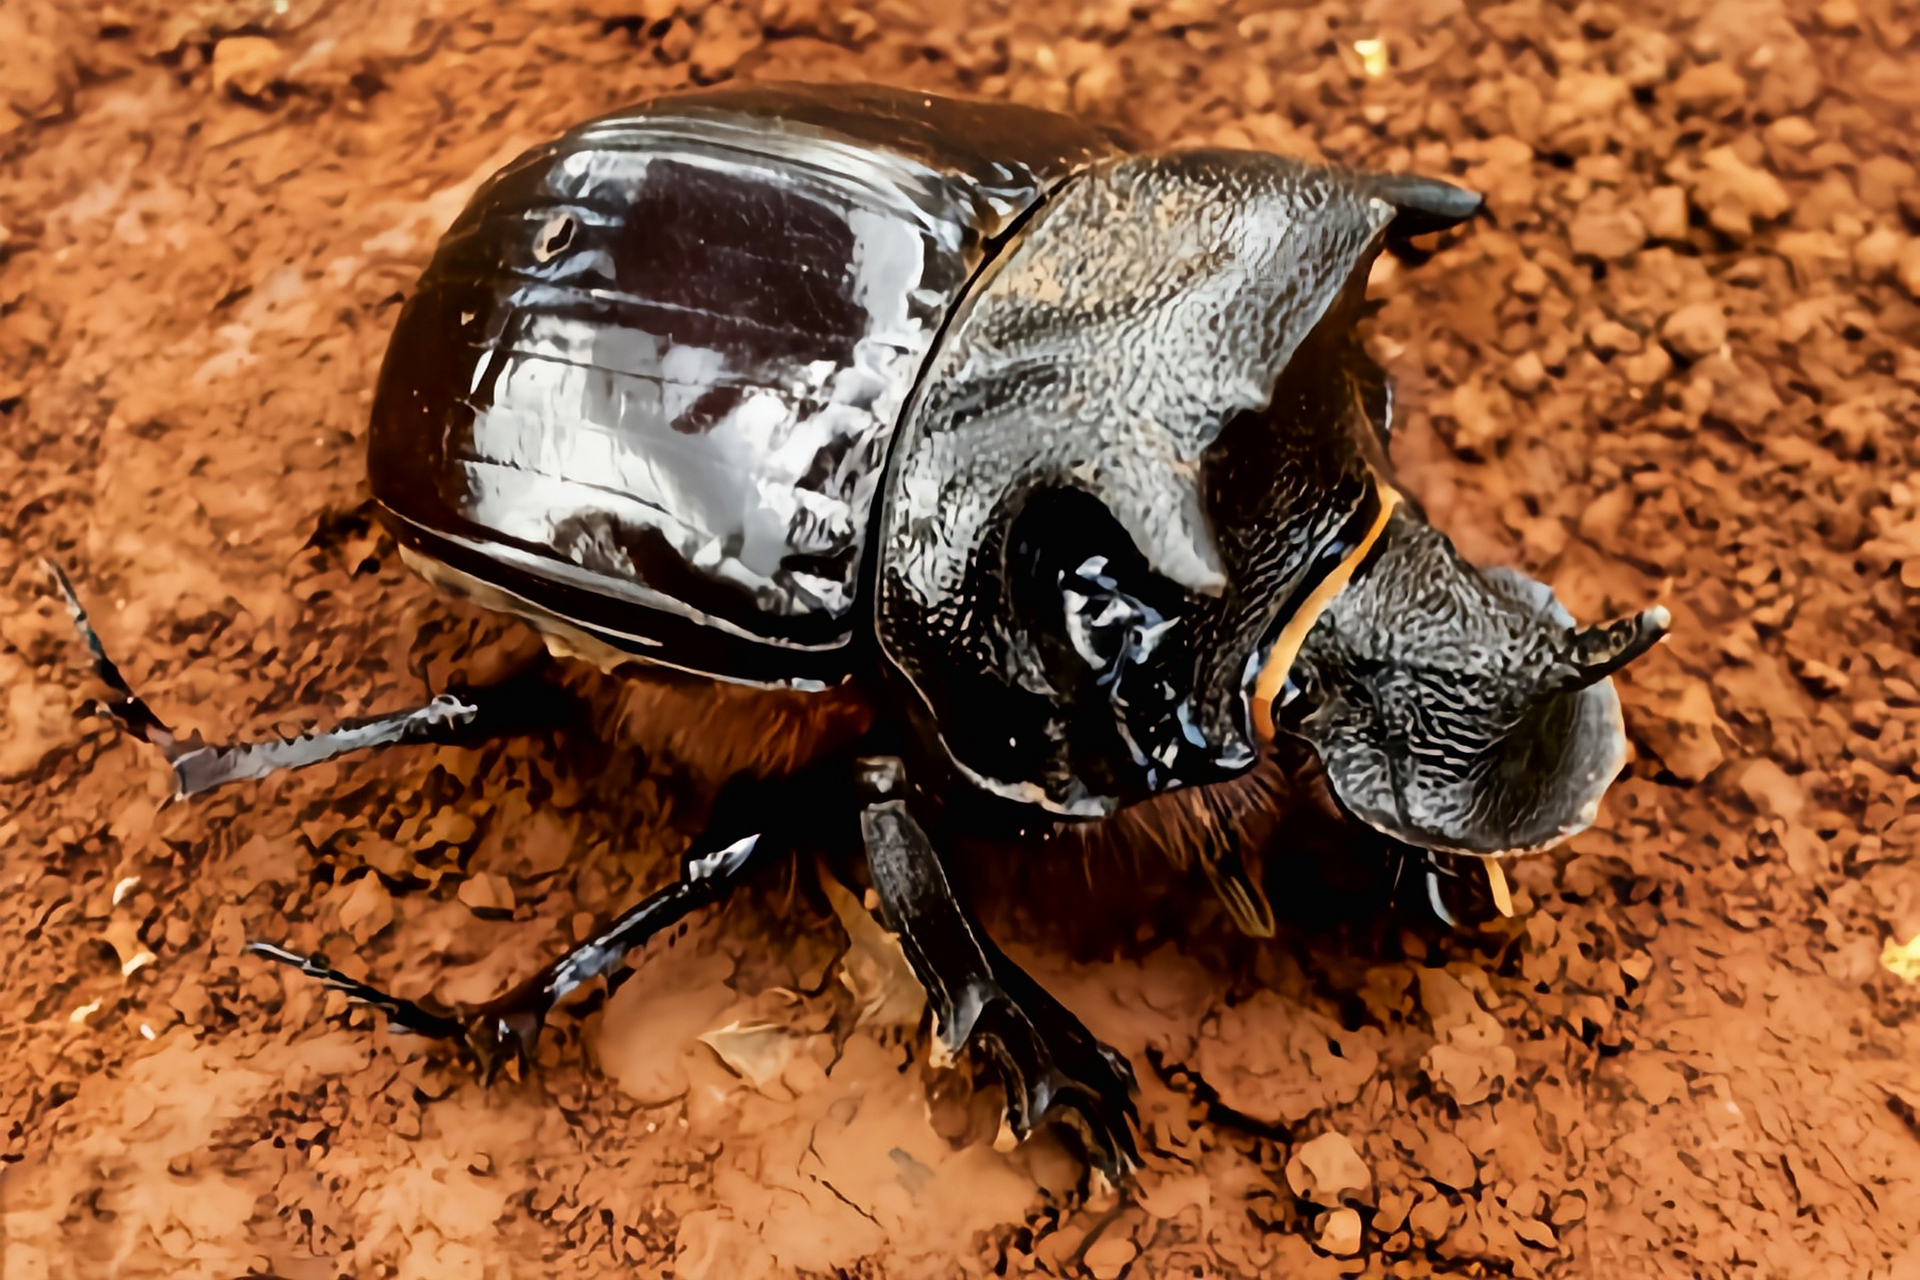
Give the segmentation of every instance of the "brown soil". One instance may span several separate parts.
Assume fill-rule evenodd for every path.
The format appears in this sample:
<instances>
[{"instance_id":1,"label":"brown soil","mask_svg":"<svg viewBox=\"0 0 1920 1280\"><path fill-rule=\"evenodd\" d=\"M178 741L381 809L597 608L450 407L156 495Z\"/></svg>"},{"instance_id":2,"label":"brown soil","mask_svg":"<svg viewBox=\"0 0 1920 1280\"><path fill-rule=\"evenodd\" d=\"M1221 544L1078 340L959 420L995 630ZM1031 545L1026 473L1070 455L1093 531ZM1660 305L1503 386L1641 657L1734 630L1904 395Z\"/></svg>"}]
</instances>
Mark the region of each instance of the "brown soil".
<instances>
[{"instance_id":1,"label":"brown soil","mask_svg":"<svg viewBox=\"0 0 1920 1280\"><path fill-rule=\"evenodd\" d=\"M1920 108L1920 18L1895 0L1512 3L1022 3L776 0L707 7L670 0L254 0L92 5L11 0L0 8L0 613L2 1272L9 1278L126 1276L886 1275L1313 1276L1344 1274L1920 1277L1920 989L1884 947L1920 935L1920 663L1914 656L1920 572L1920 194L1911 124ZM219 735L401 706L460 671L500 665L525 636L432 598L364 522L360 433L393 306L472 184L521 147L606 107L726 76L878 79L1038 102L1117 120L1151 141L1216 140L1458 176L1490 193L1494 217L1418 268L1382 269L1374 341L1400 382L1402 468L1465 551L1541 575L1585 618L1664 599L1675 638L1622 682L1638 757L1594 833L1517 873L1518 916L1450 932L1294 866L1301 892L1275 942L1239 943L1201 895L1184 930L1075 868L1046 894L1102 928L1003 921L1022 959L1139 1067L1148 1169L1124 1194L1078 1194L1079 1165L1050 1137L997 1154L990 1107L901 1028L853 1027L833 966L845 940L807 869L773 881L647 955L635 980L562 1016L530 1078L482 1089L436 1053L238 951L249 935L314 947L414 994L480 999L655 882L696 824L710 777L580 743L392 752L171 806L158 760L75 710L93 690L37 557L74 567L108 642L162 713ZM739 1021L772 1029L718 1041L762 1070L756 1087L698 1037Z\"/></svg>"}]
</instances>

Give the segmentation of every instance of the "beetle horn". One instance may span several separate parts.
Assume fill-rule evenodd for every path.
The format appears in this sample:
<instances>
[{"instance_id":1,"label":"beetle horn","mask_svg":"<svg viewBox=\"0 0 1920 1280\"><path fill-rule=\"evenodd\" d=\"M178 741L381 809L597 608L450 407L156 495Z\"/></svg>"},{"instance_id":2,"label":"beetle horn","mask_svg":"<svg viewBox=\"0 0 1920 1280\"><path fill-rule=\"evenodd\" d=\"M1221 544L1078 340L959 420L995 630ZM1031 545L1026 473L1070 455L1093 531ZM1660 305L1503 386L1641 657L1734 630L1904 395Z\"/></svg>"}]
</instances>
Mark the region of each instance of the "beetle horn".
<instances>
[{"instance_id":1,"label":"beetle horn","mask_svg":"<svg viewBox=\"0 0 1920 1280\"><path fill-rule=\"evenodd\" d=\"M1671 619L1667 608L1656 606L1638 614L1606 623L1570 631L1568 644L1551 684L1554 689L1573 690L1593 685L1617 672L1646 652L1667 633Z\"/></svg>"},{"instance_id":2,"label":"beetle horn","mask_svg":"<svg viewBox=\"0 0 1920 1280\"><path fill-rule=\"evenodd\" d=\"M1396 215L1388 230L1389 238L1396 240L1452 228L1479 214L1485 207L1485 199L1480 193L1446 182L1413 174L1367 174L1364 180L1370 193L1387 201L1395 207Z\"/></svg>"}]
</instances>

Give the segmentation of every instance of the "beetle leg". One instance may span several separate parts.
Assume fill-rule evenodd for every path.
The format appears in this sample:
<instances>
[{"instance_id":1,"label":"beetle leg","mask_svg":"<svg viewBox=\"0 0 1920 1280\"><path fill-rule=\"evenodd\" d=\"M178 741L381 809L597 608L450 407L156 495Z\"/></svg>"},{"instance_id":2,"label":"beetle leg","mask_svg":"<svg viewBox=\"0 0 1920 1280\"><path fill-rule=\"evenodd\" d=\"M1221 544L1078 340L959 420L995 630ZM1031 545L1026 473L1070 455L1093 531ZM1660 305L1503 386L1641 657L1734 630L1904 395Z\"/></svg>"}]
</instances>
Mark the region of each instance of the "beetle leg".
<instances>
[{"instance_id":1,"label":"beetle leg","mask_svg":"<svg viewBox=\"0 0 1920 1280\"><path fill-rule=\"evenodd\" d=\"M392 996L346 975L328 965L324 956L300 954L267 942L251 941L245 945L249 952L292 967L355 1000L382 1010L397 1030L442 1039L459 1039L463 1030L455 1019L429 1010L415 1002Z\"/></svg>"},{"instance_id":2,"label":"beetle leg","mask_svg":"<svg viewBox=\"0 0 1920 1280\"><path fill-rule=\"evenodd\" d=\"M821 822L843 821L848 805L844 756L795 775L775 780L739 778L716 798L713 821L682 859L678 882L650 895L589 938L501 996L485 1003L441 1014L348 977L328 967L324 961L260 941L247 944L252 953L294 967L361 1002L382 1010L399 1030L457 1042L489 1081L508 1062L529 1062L548 1013L562 998L593 979L609 974L634 951L699 908L720 903L762 865L805 838L821 834Z\"/></svg>"},{"instance_id":3,"label":"beetle leg","mask_svg":"<svg viewBox=\"0 0 1920 1280\"><path fill-rule=\"evenodd\" d=\"M320 763L354 751L401 743L434 743L453 745L545 728L564 722L575 708L567 694L543 680L519 678L489 688L440 694L421 706L394 713L348 720L334 728L292 738L226 745L206 743L197 732L180 737L132 689L105 650L67 576L57 565L48 563L97 675L115 695L109 702L93 704L93 710L113 720L138 740L158 748L172 769L179 799L229 783Z\"/></svg>"},{"instance_id":4,"label":"beetle leg","mask_svg":"<svg viewBox=\"0 0 1920 1280\"><path fill-rule=\"evenodd\" d=\"M955 897L940 858L925 831L908 810L900 760L876 756L860 761L861 825L869 868L884 924L899 937L910 966L928 994L938 1048L953 1056L973 1044L995 1065L1006 1087L1008 1125L1022 1139L1039 1123L1063 1121L1078 1131L1095 1163L1109 1178L1118 1179L1140 1164L1132 1130L1137 1123L1133 1073L1124 1056L1101 1042L988 939Z\"/></svg>"},{"instance_id":5,"label":"beetle leg","mask_svg":"<svg viewBox=\"0 0 1920 1280\"><path fill-rule=\"evenodd\" d=\"M593 978L608 974L632 951L696 910L724 899L762 859L755 857L762 843L760 835L750 835L719 848L685 858L679 882L650 895L599 932L506 993L481 1005L443 1015L350 978L327 965L323 957L304 955L270 943L251 940L246 947L251 953L285 964L387 1014L396 1030L459 1042L489 1082L508 1061L529 1062L547 1014L558 1001Z\"/></svg>"}]
</instances>

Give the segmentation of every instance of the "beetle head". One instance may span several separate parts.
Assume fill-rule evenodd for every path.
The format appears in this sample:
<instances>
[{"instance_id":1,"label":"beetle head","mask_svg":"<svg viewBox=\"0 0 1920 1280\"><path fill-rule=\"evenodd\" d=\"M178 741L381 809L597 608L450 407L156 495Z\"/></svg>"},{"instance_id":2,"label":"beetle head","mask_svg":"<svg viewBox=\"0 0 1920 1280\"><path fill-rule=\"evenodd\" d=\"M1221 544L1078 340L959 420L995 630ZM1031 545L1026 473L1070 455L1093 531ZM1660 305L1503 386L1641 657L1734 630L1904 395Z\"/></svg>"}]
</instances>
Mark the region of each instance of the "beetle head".
<instances>
[{"instance_id":1,"label":"beetle head","mask_svg":"<svg viewBox=\"0 0 1920 1280\"><path fill-rule=\"evenodd\" d=\"M1376 554L1312 627L1292 667L1274 715L1281 727L1309 741L1323 760L1332 789L1345 808L1394 839L1435 851L1495 855L1541 850L1591 825L1603 793L1624 764L1626 746L1620 704L1609 676L1649 649L1666 631L1669 616L1661 607L1603 625L1580 628L1545 585L1510 569L1477 570L1407 504L1390 518Z\"/></svg>"}]
</instances>

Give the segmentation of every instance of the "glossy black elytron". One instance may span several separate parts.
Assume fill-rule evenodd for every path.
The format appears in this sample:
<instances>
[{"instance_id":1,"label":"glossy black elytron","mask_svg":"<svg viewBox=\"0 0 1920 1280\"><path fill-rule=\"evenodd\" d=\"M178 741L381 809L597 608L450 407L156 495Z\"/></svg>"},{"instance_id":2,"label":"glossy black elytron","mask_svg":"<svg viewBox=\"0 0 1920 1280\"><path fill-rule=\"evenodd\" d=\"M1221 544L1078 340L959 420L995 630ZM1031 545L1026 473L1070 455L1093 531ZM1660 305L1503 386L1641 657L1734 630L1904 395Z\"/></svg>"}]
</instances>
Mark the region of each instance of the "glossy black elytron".
<instances>
[{"instance_id":1,"label":"glossy black elytron","mask_svg":"<svg viewBox=\"0 0 1920 1280\"><path fill-rule=\"evenodd\" d=\"M523 156L487 183L448 232L398 322L372 414L370 472L374 492L407 547L584 630L614 649L720 677L760 683L834 684L848 675L862 555L897 421L942 324L1001 236L1052 187L1114 146L1103 134L1047 113L859 86L789 87L682 95L605 116Z\"/></svg>"}]
</instances>

